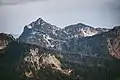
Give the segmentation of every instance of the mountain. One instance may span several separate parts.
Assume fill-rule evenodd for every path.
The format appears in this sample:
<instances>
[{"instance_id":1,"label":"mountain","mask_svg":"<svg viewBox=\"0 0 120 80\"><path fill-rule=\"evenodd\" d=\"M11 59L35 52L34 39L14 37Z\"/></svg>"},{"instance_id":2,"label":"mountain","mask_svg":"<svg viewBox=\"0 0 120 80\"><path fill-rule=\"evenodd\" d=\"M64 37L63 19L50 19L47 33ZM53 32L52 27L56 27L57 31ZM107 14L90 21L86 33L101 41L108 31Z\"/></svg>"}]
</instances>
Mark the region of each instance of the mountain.
<instances>
[{"instance_id":1,"label":"mountain","mask_svg":"<svg viewBox=\"0 0 120 80\"><path fill-rule=\"evenodd\" d=\"M88 37L79 38L75 38L77 42L79 42L80 47L77 47L77 45L74 45L78 48L81 48L81 53L71 53L67 53L51 49L49 48L48 50L47 48L35 45L22 42L13 38L11 35L5 34L0 35L0 40L5 41L4 44L7 44L6 47L2 48L0 51L0 79L9 80L51 80L49 79L56 80L115 80L120 79L120 66L119 53L116 53L116 51L119 51L119 45L120 27L116 27L106 32L94 36ZM92 45L94 42L94 48Z\"/></svg>"},{"instance_id":2,"label":"mountain","mask_svg":"<svg viewBox=\"0 0 120 80\"><path fill-rule=\"evenodd\" d=\"M68 68L70 67L65 67L65 65L62 61L61 55L56 52L45 48L43 48L39 46L28 44L22 43L17 40L13 39L13 37L12 36L7 34L1 33L0 36L0 40L4 42L4 44L6 44L0 51L0 79L7 80L50 80L48 79L57 80L65 80L63 79L70 80L74 80L75 77L74 76L72 73L72 69ZM0 45L3 44L1 41Z\"/></svg>"},{"instance_id":3,"label":"mountain","mask_svg":"<svg viewBox=\"0 0 120 80\"><path fill-rule=\"evenodd\" d=\"M120 27L115 27L107 32L106 32L89 37L77 38L69 39L71 40L75 39L79 45L80 46L78 46L74 44L76 47L76 52L72 50L72 53L66 52L66 54L63 50L63 52L52 49L39 46L22 42L13 38L11 35L4 34L0 35L0 40L3 41L9 41L3 43L8 45L5 46L7 47L3 47L0 51L0 79L9 80L51 80L49 79L56 80L115 80L120 79L120 69L119 50L119 46L120 48L119 41L120 31ZM77 48L82 49L78 51L77 53ZM74 49L75 47L70 46ZM71 44L72 45L72 40L71 42L70 40Z\"/></svg>"},{"instance_id":4,"label":"mountain","mask_svg":"<svg viewBox=\"0 0 120 80\"><path fill-rule=\"evenodd\" d=\"M27 43L39 45L43 47L51 48L56 50L60 50L62 51L64 47L68 46L69 45L68 42L69 39L78 38L86 37L91 36L102 33L103 32L109 31L107 30L109 29L95 28L91 27L87 25L80 23L73 25L68 26L62 29L48 23L43 20L44 19L39 18L39 19L24 27L24 31L23 32L19 38L19 40Z\"/></svg>"},{"instance_id":5,"label":"mountain","mask_svg":"<svg viewBox=\"0 0 120 80\"><path fill-rule=\"evenodd\" d=\"M58 28L55 26L48 23L47 23L40 18L40 19L37 20L26 26L23 32L19 38L18 40L21 42L38 45L48 49L56 51L63 56L62 60L68 67L74 70L74 74L78 76L75 77L81 80L114 80L119 79L119 73L120 67L119 63L120 55L119 57L120 47L119 43L120 39L119 37L120 31L120 26L117 26L112 29L98 28L94 28L90 26L80 23L68 26L62 29ZM44 21L44 26L40 24L43 24ZM34 24L31 26L29 25ZM37 27L36 25L37 23ZM49 24L49 28L48 26Z\"/></svg>"},{"instance_id":6,"label":"mountain","mask_svg":"<svg viewBox=\"0 0 120 80\"><path fill-rule=\"evenodd\" d=\"M14 39L10 34L1 33L0 36L0 79L7 80L60 80L119 80L120 78L120 26L117 26L112 29L109 30L104 28L94 28L84 24L80 23L68 26L62 29L48 23L43 20L43 19L39 18L39 19L24 27L24 31L18 39Z\"/></svg>"}]
</instances>

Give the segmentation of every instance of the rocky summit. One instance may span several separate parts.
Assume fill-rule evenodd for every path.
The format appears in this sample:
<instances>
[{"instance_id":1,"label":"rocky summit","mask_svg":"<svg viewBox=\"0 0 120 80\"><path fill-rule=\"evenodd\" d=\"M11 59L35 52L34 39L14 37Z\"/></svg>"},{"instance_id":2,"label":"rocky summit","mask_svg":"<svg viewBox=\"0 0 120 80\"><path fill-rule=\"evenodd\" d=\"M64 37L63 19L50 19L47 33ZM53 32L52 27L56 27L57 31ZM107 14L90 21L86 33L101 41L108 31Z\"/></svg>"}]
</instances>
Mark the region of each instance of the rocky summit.
<instances>
[{"instance_id":1,"label":"rocky summit","mask_svg":"<svg viewBox=\"0 0 120 80\"><path fill-rule=\"evenodd\" d=\"M108 29L102 28L94 28L90 26L80 23L68 26L62 29L57 27L54 25L52 25L44 21L43 19L39 18L39 19L24 27L24 31L23 32L19 38L19 40L27 43L39 45L43 47L51 48L56 50L63 51L67 51L71 45L71 41L70 43L71 40L76 38L76 39L85 37L89 37L97 34L101 34L100 33L108 31Z\"/></svg>"}]
</instances>

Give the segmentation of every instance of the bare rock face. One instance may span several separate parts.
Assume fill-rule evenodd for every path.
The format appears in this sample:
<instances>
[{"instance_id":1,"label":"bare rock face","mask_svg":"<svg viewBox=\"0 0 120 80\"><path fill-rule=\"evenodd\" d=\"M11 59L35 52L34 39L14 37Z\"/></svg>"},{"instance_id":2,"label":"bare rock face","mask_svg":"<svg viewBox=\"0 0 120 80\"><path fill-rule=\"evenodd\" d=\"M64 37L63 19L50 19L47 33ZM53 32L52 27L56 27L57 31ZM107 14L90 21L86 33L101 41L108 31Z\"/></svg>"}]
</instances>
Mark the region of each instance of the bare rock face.
<instances>
[{"instance_id":1,"label":"bare rock face","mask_svg":"<svg viewBox=\"0 0 120 80\"><path fill-rule=\"evenodd\" d=\"M37 78L37 77L39 70L44 68L44 69L48 67L56 71L62 72L60 73L67 75L71 75L69 74L73 71L70 69L64 69L60 66L62 66L62 62L61 64L60 60L57 59L56 56L48 53L40 53L38 48L31 48L30 50L26 55L19 66L19 68L22 72L22 75L27 77L28 78Z\"/></svg>"},{"instance_id":2,"label":"bare rock face","mask_svg":"<svg viewBox=\"0 0 120 80\"><path fill-rule=\"evenodd\" d=\"M114 30L113 28L111 32L112 34L108 40L107 43L108 41L108 48L110 55L111 55L116 58L119 59L120 59L120 27L115 27Z\"/></svg>"},{"instance_id":3,"label":"bare rock face","mask_svg":"<svg viewBox=\"0 0 120 80\"><path fill-rule=\"evenodd\" d=\"M0 49L4 49L6 47L6 43L5 45L6 42L4 40L0 40Z\"/></svg>"},{"instance_id":4,"label":"bare rock face","mask_svg":"<svg viewBox=\"0 0 120 80\"><path fill-rule=\"evenodd\" d=\"M118 57L120 60L120 37L119 37L115 39L113 43L113 48L114 52Z\"/></svg>"},{"instance_id":5,"label":"bare rock face","mask_svg":"<svg viewBox=\"0 0 120 80\"><path fill-rule=\"evenodd\" d=\"M117 38L110 42L110 40L108 40L109 52L111 55L119 59L120 59L120 37Z\"/></svg>"}]
</instances>

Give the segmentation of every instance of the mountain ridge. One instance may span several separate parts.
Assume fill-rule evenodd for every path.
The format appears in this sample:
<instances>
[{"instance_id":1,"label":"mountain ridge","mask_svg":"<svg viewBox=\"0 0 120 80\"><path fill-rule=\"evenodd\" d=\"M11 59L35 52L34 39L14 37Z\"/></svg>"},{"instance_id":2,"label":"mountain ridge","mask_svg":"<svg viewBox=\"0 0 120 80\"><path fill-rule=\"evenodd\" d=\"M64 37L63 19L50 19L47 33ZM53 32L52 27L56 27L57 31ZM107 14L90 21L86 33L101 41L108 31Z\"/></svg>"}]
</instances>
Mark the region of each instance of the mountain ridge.
<instances>
[{"instance_id":1,"label":"mountain ridge","mask_svg":"<svg viewBox=\"0 0 120 80\"><path fill-rule=\"evenodd\" d=\"M35 39L35 41L40 39L42 43L38 44L40 42L39 41L35 44L24 42L26 41L21 41L20 39L14 40L14 38L11 42L11 36L7 35L8 39L5 38L2 40L10 42L1 50L0 51L0 55L2 55L0 58L0 79L9 80L7 79L16 80L40 80L38 79L45 80L50 80L51 78L54 80L113 80L120 79L119 74L120 74L119 69L120 71L120 58L119 54L120 46L120 26L118 26L106 32L103 32L99 34L93 36L85 37L75 37L67 39L60 39L56 37L51 37L52 33L51 35L46 34L43 32L39 31L33 34L34 30L35 29L28 29L27 26L25 31L29 30L28 31L23 33L30 33L27 36ZM41 45L47 45L49 44L49 46L45 46L44 47ZM26 34L24 39L23 37L23 40L26 38ZM51 39L51 43L49 43L50 41ZM53 45L57 44L57 46ZM53 48L48 47L50 46ZM61 34L61 32L58 33ZM3 37L5 36L4 34ZM29 38L28 41L30 40ZM46 42L43 41L45 40Z\"/></svg>"},{"instance_id":2,"label":"mountain ridge","mask_svg":"<svg viewBox=\"0 0 120 80\"><path fill-rule=\"evenodd\" d=\"M37 45L36 43L38 42L38 46L39 45L42 45L44 47L57 47L55 48L59 47L59 43L63 43L64 45L64 41L65 43L67 39L83 37L87 37L102 33L103 32L109 31L107 30L109 29L98 28L94 28L90 26L80 23L68 26L66 26L66 27L62 29L57 27L54 25L52 25L44 21L44 20L40 18L35 21L24 27L24 31L23 32L19 38L22 42L22 40L24 41L25 39L25 42L31 43L35 44L34 43ZM44 38L42 39L41 39L38 41L37 38L37 37L40 38Z\"/></svg>"},{"instance_id":3,"label":"mountain ridge","mask_svg":"<svg viewBox=\"0 0 120 80\"><path fill-rule=\"evenodd\" d=\"M119 55L114 51L115 54L110 54L111 49L114 48L114 50L119 51L118 47L120 46L118 45L114 45L114 44L116 41L119 45L119 39L120 27L116 27L111 30L100 34L89 37L79 38L74 38L69 41L70 45L72 45L71 48L72 52L79 50L77 48L81 49L80 52L70 53L61 52L59 51L57 52L49 48L47 49L46 47L42 48L40 44L39 46L22 42L18 40L14 40L7 45L0 53L3 53L3 56L1 56L0 61L0 74L1 74L0 78L4 78L4 80L12 79L13 80L15 79L19 80L23 79L24 80L30 79L31 80L36 80L38 79L47 80L51 79L51 75L53 79L54 80L58 80L56 79L65 80L63 79L70 80L115 80L120 78L119 75L120 66L119 63ZM76 42L79 42L78 45L76 45ZM108 38L110 41L107 43ZM110 48L108 44L108 43L110 43ZM73 43L71 42L75 42L75 44ZM6 70L7 68L7 72Z\"/></svg>"}]
</instances>

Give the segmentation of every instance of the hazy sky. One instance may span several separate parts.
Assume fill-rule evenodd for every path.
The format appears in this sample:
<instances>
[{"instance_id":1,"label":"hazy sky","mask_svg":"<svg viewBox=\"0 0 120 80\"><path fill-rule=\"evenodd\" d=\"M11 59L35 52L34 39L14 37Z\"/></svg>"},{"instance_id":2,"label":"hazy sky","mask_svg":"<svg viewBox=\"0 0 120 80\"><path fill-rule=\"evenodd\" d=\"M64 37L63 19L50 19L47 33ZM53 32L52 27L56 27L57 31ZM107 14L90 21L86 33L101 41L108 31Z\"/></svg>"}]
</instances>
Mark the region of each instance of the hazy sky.
<instances>
[{"instance_id":1,"label":"hazy sky","mask_svg":"<svg viewBox=\"0 0 120 80\"><path fill-rule=\"evenodd\" d=\"M120 25L120 0L0 0L0 32L5 32L18 34L22 32L25 25L26 25L39 18L40 17L44 19L46 21L57 26L62 28L66 26L67 25L78 23L78 22L83 23L90 25L94 27L107 27L111 28L115 25Z\"/></svg>"}]
</instances>

